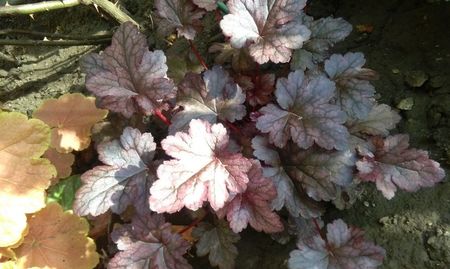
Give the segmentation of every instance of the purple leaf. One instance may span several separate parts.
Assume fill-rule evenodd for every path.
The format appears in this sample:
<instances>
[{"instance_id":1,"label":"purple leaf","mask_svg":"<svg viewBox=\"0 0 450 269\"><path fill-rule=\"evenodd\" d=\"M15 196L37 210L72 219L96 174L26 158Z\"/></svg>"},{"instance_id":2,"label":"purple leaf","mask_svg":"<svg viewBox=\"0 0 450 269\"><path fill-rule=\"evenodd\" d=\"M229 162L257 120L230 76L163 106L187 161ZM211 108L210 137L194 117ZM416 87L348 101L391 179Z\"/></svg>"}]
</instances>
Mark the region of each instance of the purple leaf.
<instances>
[{"instance_id":1,"label":"purple leaf","mask_svg":"<svg viewBox=\"0 0 450 269\"><path fill-rule=\"evenodd\" d=\"M258 118L256 127L264 133L269 133L270 142L281 148L285 146L290 137L300 147L305 149L310 147L315 143L321 147L327 149L334 149L342 150L348 147L348 131L343 125L346 119L345 114L336 106L328 103L333 97L335 90L334 83L323 76L308 76L299 70L290 73L287 79L285 78L278 79L275 94L280 107L270 104L260 109L262 116Z\"/></svg>"},{"instance_id":2,"label":"purple leaf","mask_svg":"<svg viewBox=\"0 0 450 269\"><path fill-rule=\"evenodd\" d=\"M389 130L393 129L396 125L401 119L400 115L389 106L384 104L379 105L374 105L365 119L357 120L351 123L350 132L353 134L358 132L367 134L372 135L376 135L385 136L389 135Z\"/></svg>"},{"instance_id":3,"label":"purple leaf","mask_svg":"<svg viewBox=\"0 0 450 269\"><path fill-rule=\"evenodd\" d=\"M297 49L301 47L304 41L308 39L310 35L310 31L306 26L301 24L295 19L305 6L307 0L230 0L227 4L231 14L225 15L220 25L225 35L230 37L231 45L236 48L249 47L250 55L260 64L266 63L270 60L275 63L284 63L290 60L293 49Z\"/></svg>"},{"instance_id":4,"label":"purple leaf","mask_svg":"<svg viewBox=\"0 0 450 269\"><path fill-rule=\"evenodd\" d=\"M112 39L112 43L101 55L95 54L89 54L82 59L82 65L83 71L87 74L86 79L86 88L97 97L100 107L108 109L122 114L128 118L135 113L142 113L146 115L151 115L156 110L163 110L168 108L167 100L175 97L176 90L171 80L167 78L166 74L167 70L166 62L166 58L163 52L158 50L153 52L148 51L148 47L146 41L146 37L140 33L136 26L129 22L126 22L119 27Z\"/></svg>"},{"instance_id":5,"label":"purple leaf","mask_svg":"<svg viewBox=\"0 0 450 269\"><path fill-rule=\"evenodd\" d=\"M114 230L112 234L112 239L117 245L119 252L108 262L108 268L113 269L188 269L192 268L183 256L190 247L190 244L186 241L178 234L171 233L171 225L168 223L164 223L164 218L160 215L144 214L146 215L135 215L132 220L131 224L126 224L121 227Z\"/></svg>"},{"instance_id":6,"label":"purple leaf","mask_svg":"<svg viewBox=\"0 0 450 269\"><path fill-rule=\"evenodd\" d=\"M264 105L268 104L271 100L271 95L275 88L275 74L262 74L264 75L251 77L245 76L238 76L237 81L241 87L245 90L247 98L248 103L252 106Z\"/></svg>"},{"instance_id":7,"label":"purple leaf","mask_svg":"<svg viewBox=\"0 0 450 269\"><path fill-rule=\"evenodd\" d=\"M201 26L201 22L200 19L204 16L204 11L196 8L196 6L192 4L190 0L155 0L155 6L158 12L156 12L162 19L158 26L158 31L167 36L173 32L175 28L178 32L178 36L183 36L189 40L193 40L197 32Z\"/></svg>"},{"instance_id":8,"label":"purple leaf","mask_svg":"<svg viewBox=\"0 0 450 269\"><path fill-rule=\"evenodd\" d=\"M378 190L380 190L387 199L394 197L397 187L410 192L416 191L421 187L430 187L444 179L445 173L438 163L430 159L426 151L409 148L409 139L408 135L394 135L383 139L379 137L374 137L371 141L375 148L374 154L366 154L361 160L356 163L359 173L358 175L361 180L375 182Z\"/></svg>"},{"instance_id":9,"label":"purple leaf","mask_svg":"<svg viewBox=\"0 0 450 269\"><path fill-rule=\"evenodd\" d=\"M203 79L200 75L191 73L186 76L179 86L178 105L183 106L184 110L177 113L172 119L172 123L168 130L172 134L178 131L182 131L187 129L189 122L193 119L201 119L212 123L216 123L218 119L231 122L242 119L246 114L246 110L243 104L245 100L245 95L239 86L233 82L228 73L219 66L215 66L210 70L206 71L203 75Z\"/></svg>"},{"instance_id":10,"label":"purple leaf","mask_svg":"<svg viewBox=\"0 0 450 269\"><path fill-rule=\"evenodd\" d=\"M248 173L249 181L245 192L237 195L221 209L217 213L220 218L226 215L232 229L236 233L240 232L250 224L256 231L263 231L267 233L273 233L283 231L283 226L278 215L271 209L270 202L277 196L277 192L271 181L262 175L262 168L259 162L255 160L252 160L252 167Z\"/></svg>"},{"instance_id":11,"label":"purple leaf","mask_svg":"<svg viewBox=\"0 0 450 269\"><path fill-rule=\"evenodd\" d=\"M324 61L327 56L327 51L336 43L345 39L349 35L352 30L352 25L341 18L332 18L330 17L314 20L310 17L304 14L302 18L303 23L311 30L311 36L309 40L305 42L302 48L295 51L292 57L291 66L292 70L300 69L305 70L306 68L311 69L318 63Z\"/></svg>"},{"instance_id":12,"label":"purple leaf","mask_svg":"<svg viewBox=\"0 0 450 269\"><path fill-rule=\"evenodd\" d=\"M372 80L377 79L377 74L372 69L361 68L365 63L365 59L363 53L347 53L344 55L333 54L329 59L325 61L325 70L329 77L336 83L337 93L336 104L340 106L342 110L346 112L350 118L359 119L364 119L368 115L375 103L374 95L375 91L374 87L366 80Z\"/></svg>"},{"instance_id":13,"label":"purple leaf","mask_svg":"<svg viewBox=\"0 0 450 269\"><path fill-rule=\"evenodd\" d=\"M385 256L385 250L371 242L365 240L363 231L354 227L348 227L340 218L332 223L327 225L327 230L326 241L319 235L306 239L300 239L297 245L298 249L291 252L288 264L288 269L374 269L381 265Z\"/></svg>"},{"instance_id":14,"label":"purple leaf","mask_svg":"<svg viewBox=\"0 0 450 269\"><path fill-rule=\"evenodd\" d=\"M83 216L90 214L94 216L98 216L110 209L115 213L121 214L128 205L134 205L137 211L145 211L148 207L149 188L155 177L152 172L154 169L150 164L153 158L156 146L150 133L145 133L141 134L139 130L128 127L124 129L119 141L118 139L100 144L97 149L99 155L99 159L106 165L98 166L84 173L81 177L83 185L77 192L75 201L73 206L76 213Z\"/></svg>"},{"instance_id":15,"label":"purple leaf","mask_svg":"<svg viewBox=\"0 0 450 269\"><path fill-rule=\"evenodd\" d=\"M284 205L291 215L295 217L300 215L306 218L317 217L321 215L323 210L314 202L309 199L301 188L296 188L293 182L283 167L278 152L270 147L268 140L260 136L256 136L252 141L252 146L254 150L254 155L259 159L263 161L272 167L263 167L263 175L268 178L271 179L277 191L277 197L272 202L272 208L276 210L280 210ZM285 162L288 159L284 159Z\"/></svg>"},{"instance_id":16,"label":"purple leaf","mask_svg":"<svg viewBox=\"0 0 450 269\"><path fill-rule=\"evenodd\" d=\"M172 213L179 211L184 206L192 210L196 210L202 207L204 201L208 201L214 210L218 210L223 207L231 195L244 192L249 180L247 174L252 165L250 161L238 153L230 153L227 148L230 139L225 128L222 124L211 125L207 122L200 120L191 120L188 133L180 132L168 137L162 141L162 147L173 159L165 162L157 168L158 179L151 187L150 208L159 213L165 212Z\"/></svg>"},{"instance_id":17,"label":"purple leaf","mask_svg":"<svg viewBox=\"0 0 450 269\"><path fill-rule=\"evenodd\" d=\"M217 4L218 0L193 0L193 3L198 6L202 8L203 8L208 11L212 11L216 9L217 8Z\"/></svg>"},{"instance_id":18,"label":"purple leaf","mask_svg":"<svg viewBox=\"0 0 450 269\"><path fill-rule=\"evenodd\" d=\"M216 226L206 223L202 223L192 231L192 235L195 237L200 238L196 245L197 252L197 256L206 256L209 252L209 260L212 266L217 266L221 269L231 269L235 268L235 260L238 254L238 251L234 244L235 243L240 240L240 236L232 231L230 229L225 221L219 221Z\"/></svg>"}]
</instances>

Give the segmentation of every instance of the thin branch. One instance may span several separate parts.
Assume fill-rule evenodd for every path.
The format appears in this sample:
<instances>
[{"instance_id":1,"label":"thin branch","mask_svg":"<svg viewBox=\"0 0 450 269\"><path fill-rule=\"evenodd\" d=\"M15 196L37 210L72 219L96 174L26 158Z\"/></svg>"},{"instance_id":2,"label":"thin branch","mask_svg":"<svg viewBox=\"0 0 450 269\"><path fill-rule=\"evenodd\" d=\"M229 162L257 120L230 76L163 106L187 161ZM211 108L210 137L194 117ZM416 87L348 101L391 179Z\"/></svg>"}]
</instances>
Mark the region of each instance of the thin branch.
<instances>
[{"instance_id":1,"label":"thin branch","mask_svg":"<svg viewBox=\"0 0 450 269\"><path fill-rule=\"evenodd\" d=\"M111 38L104 38L106 39L88 40L48 40L50 41L42 40L24 40L4 39L0 39L0 45L5 45L28 46L78 46L91 45L106 44L111 42Z\"/></svg>"},{"instance_id":2,"label":"thin branch","mask_svg":"<svg viewBox=\"0 0 450 269\"><path fill-rule=\"evenodd\" d=\"M17 34L35 36L40 37L55 38L69 40L94 40L112 38L112 33L100 34L96 34L89 36L73 35L69 35L54 33L43 32L33 31L21 29L2 29L4 30L0 30L0 35L13 35Z\"/></svg>"},{"instance_id":3,"label":"thin branch","mask_svg":"<svg viewBox=\"0 0 450 269\"><path fill-rule=\"evenodd\" d=\"M26 4L18 5L12 5L4 6L0 7L0 16L8 15L27 14L32 14L40 12L46 12L52 10L67 8L77 6L81 4L88 5L93 5L99 7L111 16L116 19L119 23L123 23L127 21L130 21L139 27L139 24L117 6L108 0L56 0L54 1L46 1L35 3Z\"/></svg>"}]
</instances>

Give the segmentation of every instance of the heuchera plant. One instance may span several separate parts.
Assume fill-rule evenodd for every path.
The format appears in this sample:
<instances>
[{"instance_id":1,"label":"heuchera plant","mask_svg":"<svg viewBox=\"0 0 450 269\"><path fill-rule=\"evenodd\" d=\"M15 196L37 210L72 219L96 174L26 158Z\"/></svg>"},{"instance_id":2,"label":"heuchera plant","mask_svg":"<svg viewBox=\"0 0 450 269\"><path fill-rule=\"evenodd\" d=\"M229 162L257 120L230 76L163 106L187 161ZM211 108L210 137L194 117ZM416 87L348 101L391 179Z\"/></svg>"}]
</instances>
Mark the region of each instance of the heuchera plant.
<instances>
[{"instance_id":1,"label":"heuchera plant","mask_svg":"<svg viewBox=\"0 0 450 269\"><path fill-rule=\"evenodd\" d=\"M156 116L166 124L162 141L152 134L153 127L140 123L126 127L119 138L100 143L97 148L102 164L84 173L73 205L75 213L81 216L98 216L108 211L123 216L126 223L114 229L111 236L118 250L109 263L109 268L192 268L183 255L191 248L195 248L198 256L208 255L212 265L221 268L234 268L238 251L234 244L240 239L239 232L248 227L270 234L281 243L284 235L297 236L297 249L292 251L288 263L288 268L345 269L379 267L385 256L384 249L365 240L361 230L347 225L339 219L329 223L323 232L320 217L324 212L324 202L332 202L339 208L347 207L356 195L355 188L360 182L373 182L387 199L391 199L397 190L413 191L436 184L444 178L444 171L425 151L409 148L407 135L399 134L390 136L389 132L400 120L400 115L387 105L376 103L375 90L370 81L377 78L376 72L366 67L363 53L331 54L329 50L351 32L352 26L340 18L323 18L315 20L304 11L306 0L228 0L226 9L223 2L200 0L156 0L157 29L162 37L176 33L181 41L185 37L204 70L196 72L180 71L184 74L176 84L170 74L165 53L161 50L149 50L145 36L132 23L124 23L114 34L111 45L99 54L89 54L82 59L82 67L86 75L86 87L97 99L98 106L120 114L127 119L137 116ZM193 41L201 34L203 19L215 17L223 32L223 44L208 44L221 64L212 66L200 54ZM183 210L194 216L186 228L176 232L162 213L174 214ZM195 240L185 241L185 233L191 233ZM187 65L179 55L176 65ZM216 8L222 6L222 14Z\"/></svg>"}]
</instances>

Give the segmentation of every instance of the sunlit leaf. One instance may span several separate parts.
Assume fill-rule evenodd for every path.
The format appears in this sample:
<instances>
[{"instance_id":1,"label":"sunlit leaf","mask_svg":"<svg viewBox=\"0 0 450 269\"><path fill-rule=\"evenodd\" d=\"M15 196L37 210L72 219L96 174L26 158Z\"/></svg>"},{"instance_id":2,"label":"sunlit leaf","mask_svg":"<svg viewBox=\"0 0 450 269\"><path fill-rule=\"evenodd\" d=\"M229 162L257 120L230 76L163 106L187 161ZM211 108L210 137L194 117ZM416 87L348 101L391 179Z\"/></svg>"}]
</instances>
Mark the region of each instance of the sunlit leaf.
<instances>
[{"instance_id":1,"label":"sunlit leaf","mask_svg":"<svg viewBox=\"0 0 450 269\"><path fill-rule=\"evenodd\" d=\"M48 195L47 198L47 202L57 202L62 206L64 210L72 210L73 201L74 201L76 192L81 185L81 180L79 175L75 175L70 177L59 182L51 187L47 191Z\"/></svg>"}]
</instances>

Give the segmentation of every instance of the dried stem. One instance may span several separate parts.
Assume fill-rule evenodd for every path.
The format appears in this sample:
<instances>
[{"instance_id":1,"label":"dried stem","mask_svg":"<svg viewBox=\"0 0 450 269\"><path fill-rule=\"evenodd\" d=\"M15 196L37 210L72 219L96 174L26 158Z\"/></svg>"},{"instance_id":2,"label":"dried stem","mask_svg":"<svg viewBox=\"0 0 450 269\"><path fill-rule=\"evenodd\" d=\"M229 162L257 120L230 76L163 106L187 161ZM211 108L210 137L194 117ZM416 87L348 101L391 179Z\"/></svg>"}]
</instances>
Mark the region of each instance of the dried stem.
<instances>
[{"instance_id":1,"label":"dried stem","mask_svg":"<svg viewBox=\"0 0 450 269\"><path fill-rule=\"evenodd\" d=\"M107 39L79 40L48 40L50 41L42 40L22 40L4 39L0 39L0 45L5 45L28 46L78 46L91 45L106 44L111 42L111 38L105 38Z\"/></svg>"},{"instance_id":2,"label":"dried stem","mask_svg":"<svg viewBox=\"0 0 450 269\"><path fill-rule=\"evenodd\" d=\"M188 40L189 43L192 51L193 51L196 57L202 66L207 70L208 68L205 61L204 60L197 49L194 44L191 40Z\"/></svg>"},{"instance_id":3,"label":"dried stem","mask_svg":"<svg viewBox=\"0 0 450 269\"><path fill-rule=\"evenodd\" d=\"M36 3L25 4L19 5L9 5L0 7L0 16L9 15L28 14L32 14L40 12L46 12L52 10L67 8L77 6L81 4L98 6L99 7L111 16L116 19L119 23L123 23L127 21L130 21L139 27L139 24L117 6L111 2L107 0L56 0L54 1L44 1Z\"/></svg>"},{"instance_id":4,"label":"dried stem","mask_svg":"<svg viewBox=\"0 0 450 269\"><path fill-rule=\"evenodd\" d=\"M204 219L207 215L206 213L204 214L203 215L203 216L197 218L191 223L187 226L178 232L178 234L182 234L187 231L193 227L194 227Z\"/></svg>"}]
</instances>

